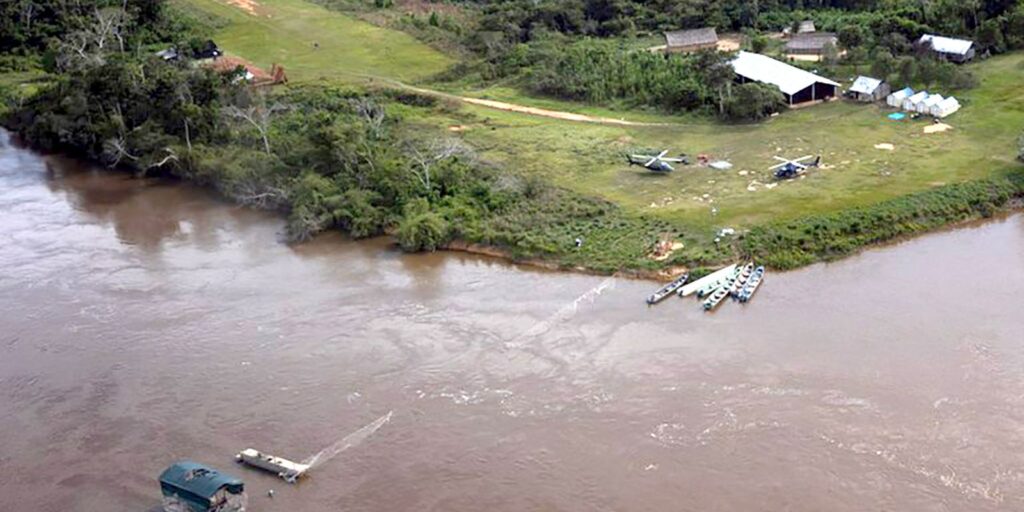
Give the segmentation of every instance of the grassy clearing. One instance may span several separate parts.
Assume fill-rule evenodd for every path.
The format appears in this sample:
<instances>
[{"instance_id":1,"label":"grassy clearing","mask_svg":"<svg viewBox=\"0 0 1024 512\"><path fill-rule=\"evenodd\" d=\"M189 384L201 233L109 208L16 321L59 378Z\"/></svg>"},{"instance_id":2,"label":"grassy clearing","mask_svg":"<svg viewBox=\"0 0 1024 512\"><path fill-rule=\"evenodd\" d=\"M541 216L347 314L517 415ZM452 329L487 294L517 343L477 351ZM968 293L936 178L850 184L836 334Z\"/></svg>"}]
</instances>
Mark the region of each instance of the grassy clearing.
<instances>
[{"instance_id":1,"label":"grassy clearing","mask_svg":"<svg viewBox=\"0 0 1024 512\"><path fill-rule=\"evenodd\" d=\"M774 220L789 219L866 205L955 182L986 177L1013 164L1014 141L1024 123L1024 53L993 58L973 66L982 84L960 97L965 107L947 120L953 131L927 135L921 130L931 121L889 121L885 107L839 101L790 112L758 125L728 125L682 118L683 126L631 128L573 124L471 108L470 127L464 135L486 149L489 157L526 172L544 175L559 184L582 193L603 197L628 209L703 230L724 226L747 227ZM733 162L733 170L719 171L695 166L682 168L670 175L656 175L623 165L621 153L637 147L666 148L691 154L704 153ZM792 157L821 153L827 168L811 171L805 179L783 182L771 189L762 185L774 182L768 169L775 154ZM578 111L636 120L677 122L681 119L649 113L641 116L582 108ZM488 96L511 101L520 100L510 88ZM877 143L894 143L895 151L874 149ZM546 101L538 105L557 109L560 102Z\"/></svg>"},{"instance_id":2,"label":"grassy clearing","mask_svg":"<svg viewBox=\"0 0 1024 512\"><path fill-rule=\"evenodd\" d=\"M216 34L216 41L230 53L243 57L268 70L273 63L284 65L292 82L322 79L351 82L375 76L392 78L407 81L417 81L441 72L452 63L451 59L404 33L380 28L302 0L266 0L255 2L255 14L251 14L222 0L174 0L179 6L221 18L227 22Z\"/></svg>"},{"instance_id":3,"label":"grassy clearing","mask_svg":"<svg viewBox=\"0 0 1024 512\"><path fill-rule=\"evenodd\" d=\"M648 218L686 243L685 253L668 263L705 261L724 252L711 241L719 227L733 227L742 230L808 219L829 223L842 221L829 216L890 203L908 195L938 191L943 201L961 196L946 194L948 185L996 177L1008 169L1017 169L1015 141L1024 123L1024 52L970 64L982 83L959 97L964 108L946 121L955 128L946 133L924 134L922 130L930 121L890 121L885 107L840 101L790 112L756 125L728 125L689 116L670 116L655 112L593 107L569 102L526 97L510 86L466 91L457 83L444 84L450 92L557 110L656 123L667 123L671 126L627 127L576 123L470 106L440 112L411 110L404 114L416 123L456 128L486 159L527 176L536 176L582 195L606 200L632 219ZM281 62L292 78L350 81L364 74L410 81L423 79L451 64L447 58L403 34L362 23L299 0L267 0L253 16L215 0L175 0L229 20L217 38L224 48L264 66ZM695 166L681 168L671 175L658 175L625 165L622 154L638 148L665 149L729 160L735 166L726 172ZM802 179L776 183L768 169L775 155L795 157L822 154L826 168L812 170ZM581 229L587 229L591 241L586 252L601 251L598 241L634 227L558 226L551 239L570 238ZM802 263L843 253L886 236L858 235L848 245L809 249L797 259ZM579 263L600 261L602 267L620 265L622 261L605 261L596 252ZM942 223L979 213L956 210L952 216L936 216ZM893 152L873 148L878 143L893 143ZM933 222L915 222L914 226L935 227ZM642 252L639 246L630 249L631 258ZM909 202L902 206L915 209L920 203ZM320 42L320 50L312 50L312 41Z\"/></svg>"}]
</instances>

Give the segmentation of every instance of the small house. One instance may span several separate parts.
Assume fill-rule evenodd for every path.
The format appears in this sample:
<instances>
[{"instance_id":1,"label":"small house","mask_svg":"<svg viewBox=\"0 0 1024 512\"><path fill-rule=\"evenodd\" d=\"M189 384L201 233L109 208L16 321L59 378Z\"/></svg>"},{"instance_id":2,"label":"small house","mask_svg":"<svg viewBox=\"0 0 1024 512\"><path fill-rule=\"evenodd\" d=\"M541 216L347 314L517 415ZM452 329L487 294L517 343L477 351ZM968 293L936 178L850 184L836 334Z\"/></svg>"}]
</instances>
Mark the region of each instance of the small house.
<instances>
[{"instance_id":1,"label":"small house","mask_svg":"<svg viewBox=\"0 0 1024 512\"><path fill-rule=\"evenodd\" d=\"M804 20L799 23L797 31L797 34L805 34L812 33L816 32L816 28L814 22L811 20Z\"/></svg>"},{"instance_id":2,"label":"small house","mask_svg":"<svg viewBox=\"0 0 1024 512\"><path fill-rule=\"evenodd\" d=\"M896 108L902 108L903 102L916 93L909 87L896 91L888 95L886 101L889 106Z\"/></svg>"},{"instance_id":3,"label":"small house","mask_svg":"<svg viewBox=\"0 0 1024 512\"><path fill-rule=\"evenodd\" d=\"M795 60L802 60L819 61L825 58L830 47L838 56L838 39L836 34L827 32L814 32L795 35L786 42L785 49L785 53L787 57Z\"/></svg>"},{"instance_id":4,"label":"small house","mask_svg":"<svg viewBox=\"0 0 1024 512\"><path fill-rule=\"evenodd\" d=\"M239 479L198 463L186 460L177 462L166 468L159 478L162 493L166 501L174 501L177 507L185 512L198 512L239 510L234 503L244 507L244 483Z\"/></svg>"},{"instance_id":5,"label":"small house","mask_svg":"<svg viewBox=\"0 0 1024 512\"><path fill-rule=\"evenodd\" d=\"M916 107L916 112L923 114L929 114L932 107L940 103L945 99L942 95L938 94L933 94L928 96L925 100L919 103Z\"/></svg>"},{"instance_id":6,"label":"small house","mask_svg":"<svg viewBox=\"0 0 1024 512\"><path fill-rule=\"evenodd\" d=\"M882 80L865 76L858 76L847 92L854 99L864 102L871 102L880 101L884 98L888 97L891 89L889 84Z\"/></svg>"},{"instance_id":7,"label":"small house","mask_svg":"<svg viewBox=\"0 0 1024 512\"><path fill-rule=\"evenodd\" d=\"M704 49L716 49L718 41L716 30L710 26L705 28L673 31L664 33L667 53L686 53L693 52Z\"/></svg>"},{"instance_id":8,"label":"small house","mask_svg":"<svg viewBox=\"0 0 1024 512\"><path fill-rule=\"evenodd\" d=\"M917 105L922 102L927 98L929 94L925 91L920 91L904 99L901 106L903 110L908 111L917 111Z\"/></svg>"},{"instance_id":9,"label":"small house","mask_svg":"<svg viewBox=\"0 0 1024 512\"><path fill-rule=\"evenodd\" d=\"M941 58L957 63L964 63L973 59L975 55L974 41L946 37L937 35L925 34L916 43L919 48L925 48L932 52Z\"/></svg>"},{"instance_id":10,"label":"small house","mask_svg":"<svg viewBox=\"0 0 1024 512\"><path fill-rule=\"evenodd\" d=\"M959 110L961 106L957 99L951 96L946 98L937 104L932 106L929 113L936 118L944 118L954 113Z\"/></svg>"},{"instance_id":11,"label":"small house","mask_svg":"<svg viewBox=\"0 0 1024 512\"><path fill-rule=\"evenodd\" d=\"M803 103L829 99L836 95L839 84L836 82L764 55L744 51L740 51L737 56L731 63L739 81L743 83L752 81L775 85L784 95L790 107Z\"/></svg>"}]
</instances>

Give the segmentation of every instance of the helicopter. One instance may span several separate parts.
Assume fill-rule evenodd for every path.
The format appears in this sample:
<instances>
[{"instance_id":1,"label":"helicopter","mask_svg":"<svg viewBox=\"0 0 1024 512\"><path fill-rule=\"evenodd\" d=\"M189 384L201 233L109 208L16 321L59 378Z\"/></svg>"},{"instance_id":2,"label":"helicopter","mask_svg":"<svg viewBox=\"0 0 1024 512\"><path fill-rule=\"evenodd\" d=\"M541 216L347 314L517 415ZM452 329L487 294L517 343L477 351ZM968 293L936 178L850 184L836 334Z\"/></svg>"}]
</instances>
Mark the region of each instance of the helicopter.
<instances>
[{"instance_id":1,"label":"helicopter","mask_svg":"<svg viewBox=\"0 0 1024 512\"><path fill-rule=\"evenodd\" d=\"M787 179L794 178L805 173L808 167L818 167L821 161L821 155L815 157L811 155L807 155L796 159L790 159L774 156L775 159L784 162L770 167L769 170L775 170L774 175L776 179ZM815 160L807 164L801 162L811 158L815 158Z\"/></svg>"},{"instance_id":2,"label":"helicopter","mask_svg":"<svg viewBox=\"0 0 1024 512\"><path fill-rule=\"evenodd\" d=\"M636 154L627 154L627 162L631 165L639 165L651 171L661 173L666 173L674 171L674 167L668 162L676 163L689 164L689 159L684 155L677 157L665 157L669 150L664 150L655 156Z\"/></svg>"}]
</instances>

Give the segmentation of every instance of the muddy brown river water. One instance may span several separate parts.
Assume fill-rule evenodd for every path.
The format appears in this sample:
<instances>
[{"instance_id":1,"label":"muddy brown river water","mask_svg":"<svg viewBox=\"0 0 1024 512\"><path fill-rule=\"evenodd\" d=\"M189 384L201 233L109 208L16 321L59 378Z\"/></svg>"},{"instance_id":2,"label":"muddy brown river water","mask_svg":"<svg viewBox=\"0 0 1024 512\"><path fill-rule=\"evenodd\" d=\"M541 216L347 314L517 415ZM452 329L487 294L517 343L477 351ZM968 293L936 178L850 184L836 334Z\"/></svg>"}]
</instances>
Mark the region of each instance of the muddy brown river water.
<instances>
[{"instance_id":1,"label":"muddy brown river water","mask_svg":"<svg viewBox=\"0 0 1024 512\"><path fill-rule=\"evenodd\" d=\"M156 476L171 461L187 457L230 471L247 481L251 511L975 511L1024 510L1024 217L1016 215L902 242L835 263L769 276L750 305L725 304L716 314L703 314L696 302L673 299L649 309L642 300L655 286L650 282L546 272L458 254L402 255L383 241L352 243L332 234L293 248L281 242L282 221L274 215L237 208L189 185L135 179L19 148L0 135L0 509L26 511L147 511L161 502ZM233 454L250 446L294 459L305 459L391 411L389 423L321 465L296 486L233 464Z\"/></svg>"}]
</instances>

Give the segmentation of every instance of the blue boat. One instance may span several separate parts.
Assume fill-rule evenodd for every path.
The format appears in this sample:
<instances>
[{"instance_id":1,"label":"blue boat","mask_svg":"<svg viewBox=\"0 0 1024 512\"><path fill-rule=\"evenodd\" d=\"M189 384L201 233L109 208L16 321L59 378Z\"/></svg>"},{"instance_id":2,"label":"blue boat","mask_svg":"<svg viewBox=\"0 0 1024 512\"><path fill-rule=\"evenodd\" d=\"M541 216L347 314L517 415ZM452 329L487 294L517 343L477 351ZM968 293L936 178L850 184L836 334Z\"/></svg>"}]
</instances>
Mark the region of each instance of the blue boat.
<instances>
[{"instance_id":1,"label":"blue boat","mask_svg":"<svg viewBox=\"0 0 1024 512\"><path fill-rule=\"evenodd\" d=\"M737 297L739 301L743 303L748 302L762 282L765 272L765 266L759 266L753 273L747 283L739 293Z\"/></svg>"},{"instance_id":2,"label":"blue boat","mask_svg":"<svg viewBox=\"0 0 1024 512\"><path fill-rule=\"evenodd\" d=\"M164 497L164 510L178 512L241 512L245 510L246 500L243 482L237 478L193 461L184 460L175 463L164 470L159 479L162 493Z\"/></svg>"}]
</instances>

